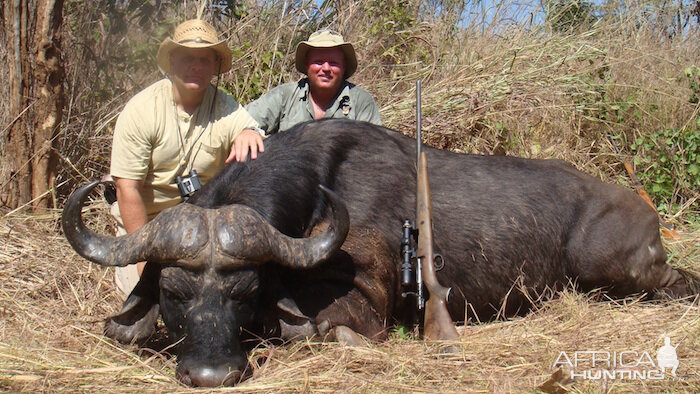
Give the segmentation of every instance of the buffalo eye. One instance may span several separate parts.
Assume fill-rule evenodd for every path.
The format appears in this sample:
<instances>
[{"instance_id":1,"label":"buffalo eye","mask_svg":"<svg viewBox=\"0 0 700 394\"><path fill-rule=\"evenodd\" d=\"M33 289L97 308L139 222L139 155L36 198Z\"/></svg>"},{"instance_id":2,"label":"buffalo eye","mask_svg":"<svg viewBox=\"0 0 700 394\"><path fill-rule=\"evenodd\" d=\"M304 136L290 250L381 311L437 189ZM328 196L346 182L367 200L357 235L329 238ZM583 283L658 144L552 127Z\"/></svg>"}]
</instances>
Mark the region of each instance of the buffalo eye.
<instances>
[{"instance_id":1,"label":"buffalo eye","mask_svg":"<svg viewBox=\"0 0 700 394\"><path fill-rule=\"evenodd\" d=\"M250 302L256 298L257 294L257 287L249 287L241 288L235 285L228 294L228 298L232 301L239 303L246 303Z\"/></svg>"},{"instance_id":2,"label":"buffalo eye","mask_svg":"<svg viewBox=\"0 0 700 394\"><path fill-rule=\"evenodd\" d=\"M184 292L180 291L176 289L161 288L161 292L166 299L173 301L186 301L190 299L192 297L187 297Z\"/></svg>"},{"instance_id":3,"label":"buffalo eye","mask_svg":"<svg viewBox=\"0 0 700 394\"><path fill-rule=\"evenodd\" d=\"M159 285L162 295L167 299L174 301L187 301L193 298L194 294L194 287L190 277L188 275L184 275L181 269L173 268L168 268L162 271Z\"/></svg>"},{"instance_id":4,"label":"buffalo eye","mask_svg":"<svg viewBox=\"0 0 700 394\"><path fill-rule=\"evenodd\" d=\"M259 286L259 282L257 272L252 270L244 270L233 273L228 276L225 286L227 289L228 298L236 302L242 302L244 303L249 302L257 296Z\"/></svg>"}]
</instances>

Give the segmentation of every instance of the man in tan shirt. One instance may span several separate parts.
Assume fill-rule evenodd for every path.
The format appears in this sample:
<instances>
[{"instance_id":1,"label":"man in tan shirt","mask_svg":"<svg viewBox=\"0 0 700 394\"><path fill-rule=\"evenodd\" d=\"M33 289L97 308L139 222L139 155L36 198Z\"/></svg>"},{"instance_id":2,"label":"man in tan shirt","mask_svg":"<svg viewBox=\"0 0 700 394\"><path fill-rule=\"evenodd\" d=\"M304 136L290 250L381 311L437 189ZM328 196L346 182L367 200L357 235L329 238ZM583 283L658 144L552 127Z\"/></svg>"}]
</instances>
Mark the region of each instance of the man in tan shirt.
<instances>
[{"instance_id":1,"label":"man in tan shirt","mask_svg":"<svg viewBox=\"0 0 700 394\"><path fill-rule=\"evenodd\" d=\"M193 180L188 185L194 185L196 177L203 185L224 167L226 163L245 160L249 152L253 160L264 148L258 123L231 96L211 84L212 78L231 69L231 52L225 41L219 41L215 28L203 20L187 20L176 27L172 38L167 38L161 44L157 56L159 68L168 76L140 92L129 101L117 120L113 140L110 175L115 179L117 198L111 211L121 227L119 234L134 232L164 209L180 203L187 196L178 189L178 179ZM138 266L118 267L115 280L119 290L128 295L136 284L145 264L140 262Z\"/></svg>"}]
</instances>

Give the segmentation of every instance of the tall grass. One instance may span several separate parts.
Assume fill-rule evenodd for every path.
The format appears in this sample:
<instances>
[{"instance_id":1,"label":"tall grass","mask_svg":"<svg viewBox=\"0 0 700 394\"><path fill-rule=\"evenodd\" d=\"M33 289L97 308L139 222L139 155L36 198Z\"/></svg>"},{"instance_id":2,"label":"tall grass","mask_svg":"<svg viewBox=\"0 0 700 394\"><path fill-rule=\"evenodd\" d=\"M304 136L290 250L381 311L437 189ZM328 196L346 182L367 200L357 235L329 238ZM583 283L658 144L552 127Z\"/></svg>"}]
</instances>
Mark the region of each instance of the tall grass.
<instances>
[{"instance_id":1,"label":"tall grass","mask_svg":"<svg viewBox=\"0 0 700 394\"><path fill-rule=\"evenodd\" d=\"M356 45L360 69L350 80L368 89L377 99L384 124L409 135L415 132L415 80L422 79L424 128L427 144L460 152L515 155L538 158L561 158L594 175L613 182L627 183L621 161L608 139L615 138L627 159L633 152L628 146L638 137L670 128L685 128L700 118L697 105L688 100L693 92L683 71L700 62L697 26L671 38L658 22L663 10L657 6L655 18L651 3L619 2L616 7L625 13L611 14L581 28L557 31L548 26L538 3L466 3L465 7L429 8L436 3L391 0L337 2L291 2L250 2L236 19L206 15L227 36L234 55L233 69L219 83L244 105L275 85L300 78L294 67L294 46L319 27L332 27ZM68 1L65 27L68 105L61 136L61 181L68 180L62 192L66 194L78 183L108 171L111 135L116 115L131 96L160 77L154 59L159 43L183 17L194 17L195 3L189 2L190 9L163 6L146 10L137 7L107 14L86 2ZM676 219L698 213L698 205L686 190L682 200L676 201Z\"/></svg>"}]
</instances>

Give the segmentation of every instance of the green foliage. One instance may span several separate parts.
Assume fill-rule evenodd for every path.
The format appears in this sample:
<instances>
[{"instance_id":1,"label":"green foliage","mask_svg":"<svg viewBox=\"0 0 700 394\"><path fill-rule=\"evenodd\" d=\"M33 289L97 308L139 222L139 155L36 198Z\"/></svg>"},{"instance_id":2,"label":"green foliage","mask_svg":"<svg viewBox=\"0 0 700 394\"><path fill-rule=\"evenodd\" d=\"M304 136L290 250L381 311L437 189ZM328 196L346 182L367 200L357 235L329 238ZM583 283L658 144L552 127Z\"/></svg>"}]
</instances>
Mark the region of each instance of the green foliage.
<instances>
[{"instance_id":1,"label":"green foliage","mask_svg":"<svg viewBox=\"0 0 700 394\"><path fill-rule=\"evenodd\" d=\"M378 54L384 63L400 64L405 62L407 57L412 51L411 42L406 40L411 34L411 30L416 23L414 12L414 6L410 0L373 0L368 2L365 8L365 14L372 20L368 30L369 35L381 43L384 50L383 53Z\"/></svg>"},{"instance_id":2,"label":"green foliage","mask_svg":"<svg viewBox=\"0 0 700 394\"><path fill-rule=\"evenodd\" d=\"M239 0L220 0L218 1L212 1L210 5L211 12L212 12L215 18L228 18L236 20L239 20L248 14L248 6L243 2Z\"/></svg>"},{"instance_id":3,"label":"green foliage","mask_svg":"<svg viewBox=\"0 0 700 394\"><path fill-rule=\"evenodd\" d=\"M404 325L398 325L394 328L393 333L393 337L404 340L415 340L416 338L414 331L409 327Z\"/></svg>"},{"instance_id":4,"label":"green foliage","mask_svg":"<svg viewBox=\"0 0 700 394\"><path fill-rule=\"evenodd\" d=\"M650 196L656 201L666 201L658 209L666 214L686 201L697 196L700 185L700 118L698 118L693 126L680 129L673 128L661 130L638 137L630 147L634 153L634 161L640 181L645 185Z\"/></svg>"},{"instance_id":5,"label":"green foliage","mask_svg":"<svg viewBox=\"0 0 700 394\"><path fill-rule=\"evenodd\" d=\"M639 99L633 93L623 97L617 98L613 98L604 90L601 99L597 104L599 119L610 124L616 124L626 128L632 127L642 121L645 111L642 110L642 106L647 106L646 113L653 113L657 108L646 103L641 103Z\"/></svg>"},{"instance_id":6,"label":"green foliage","mask_svg":"<svg viewBox=\"0 0 700 394\"><path fill-rule=\"evenodd\" d=\"M270 48L257 53L258 59L255 68L247 70L246 78L236 78L227 81L223 81L221 85L224 89L235 97L240 102L246 103L256 99L268 90L276 85L277 80L281 67L282 59L284 59L284 55L281 51ZM233 58L243 57L245 53L249 50L252 44L251 42L245 42L240 45L232 48ZM273 86L269 86L271 80Z\"/></svg>"},{"instance_id":7,"label":"green foliage","mask_svg":"<svg viewBox=\"0 0 700 394\"><path fill-rule=\"evenodd\" d=\"M627 146L631 151L639 179L662 213L666 214L679 212L683 206L697 197L700 184L700 117L696 115L688 126L674 127L648 127L650 117L663 117L662 108L657 100L650 100L638 90L621 88L611 76L604 58L602 66L594 67L596 59L590 59L591 70L572 79L581 85L574 86L569 93L576 104L577 111L593 126L588 129L595 131L595 135L588 135L587 138L598 138L600 129L618 130L616 140L624 147L632 130L637 130L637 134ZM696 104L700 95L700 69L694 65L684 69L682 74L678 77L678 82L689 87L691 93L688 101L692 104ZM685 219L693 221L694 209L684 212Z\"/></svg>"},{"instance_id":8,"label":"green foliage","mask_svg":"<svg viewBox=\"0 0 700 394\"><path fill-rule=\"evenodd\" d=\"M696 104L700 103L700 69L697 65L693 65L684 69L684 75L688 81L691 92L689 99L689 103Z\"/></svg>"},{"instance_id":9,"label":"green foliage","mask_svg":"<svg viewBox=\"0 0 700 394\"><path fill-rule=\"evenodd\" d=\"M650 117L661 116L659 103L639 95L640 92L630 89L621 89L610 77L607 66L593 68L590 72L577 77L584 87L573 90L571 94L579 111L588 120L614 130L622 130L615 139L619 142L626 140L621 135L629 134L630 130L641 130L629 145L639 179L662 213L666 214L678 212L683 205L697 197L700 189L700 117L696 115L687 127L645 128ZM694 65L684 69L677 81L690 88L689 103L697 105L700 94L700 69ZM693 220L693 208L687 213L686 220ZM593 130L601 130L597 125Z\"/></svg>"},{"instance_id":10,"label":"green foliage","mask_svg":"<svg viewBox=\"0 0 700 394\"><path fill-rule=\"evenodd\" d=\"M366 10L367 15L374 15L375 19L369 28L369 32L373 35L378 35L389 31L394 33L408 29L415 23L415 19L411 10L412 5L410 0L373 0L367 3Z\"/></svg>"},{"instance_id":11,"label":"green foliage","mask_svg":"<svg viewBox=\"0 0 700 394\"><path fill-rule=\"evenodd\" d=\"M594 15L594 8L593 3L586 0L548 0L546 3L546 18L547 22L554 31L561 32L566 32L582 28L586 28L597 19Z\"/></svg>"}]
</instances>

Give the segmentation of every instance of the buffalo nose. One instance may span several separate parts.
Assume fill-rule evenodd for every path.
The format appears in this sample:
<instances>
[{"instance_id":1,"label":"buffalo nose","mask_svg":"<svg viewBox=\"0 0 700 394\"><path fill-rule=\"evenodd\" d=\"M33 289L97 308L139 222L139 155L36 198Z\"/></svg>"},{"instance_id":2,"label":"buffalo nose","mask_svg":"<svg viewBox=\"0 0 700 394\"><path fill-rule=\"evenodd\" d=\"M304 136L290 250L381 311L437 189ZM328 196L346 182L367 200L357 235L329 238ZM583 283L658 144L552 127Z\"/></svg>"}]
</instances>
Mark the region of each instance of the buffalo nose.
<instances>
[{"instance_id":1,"label":"buffalo nose","mask_svg":"<svg viewBox=\"0 0 700 394\"><path fill-rule=\"evenodd\" d=\"M189 386L202 387L233 386L240 381L242 373L237 369L233 369L228 365L223 364L216 366L207 366L184 368L178 374L178 379L183 383Z\"/></svg>"}]
</instances>

